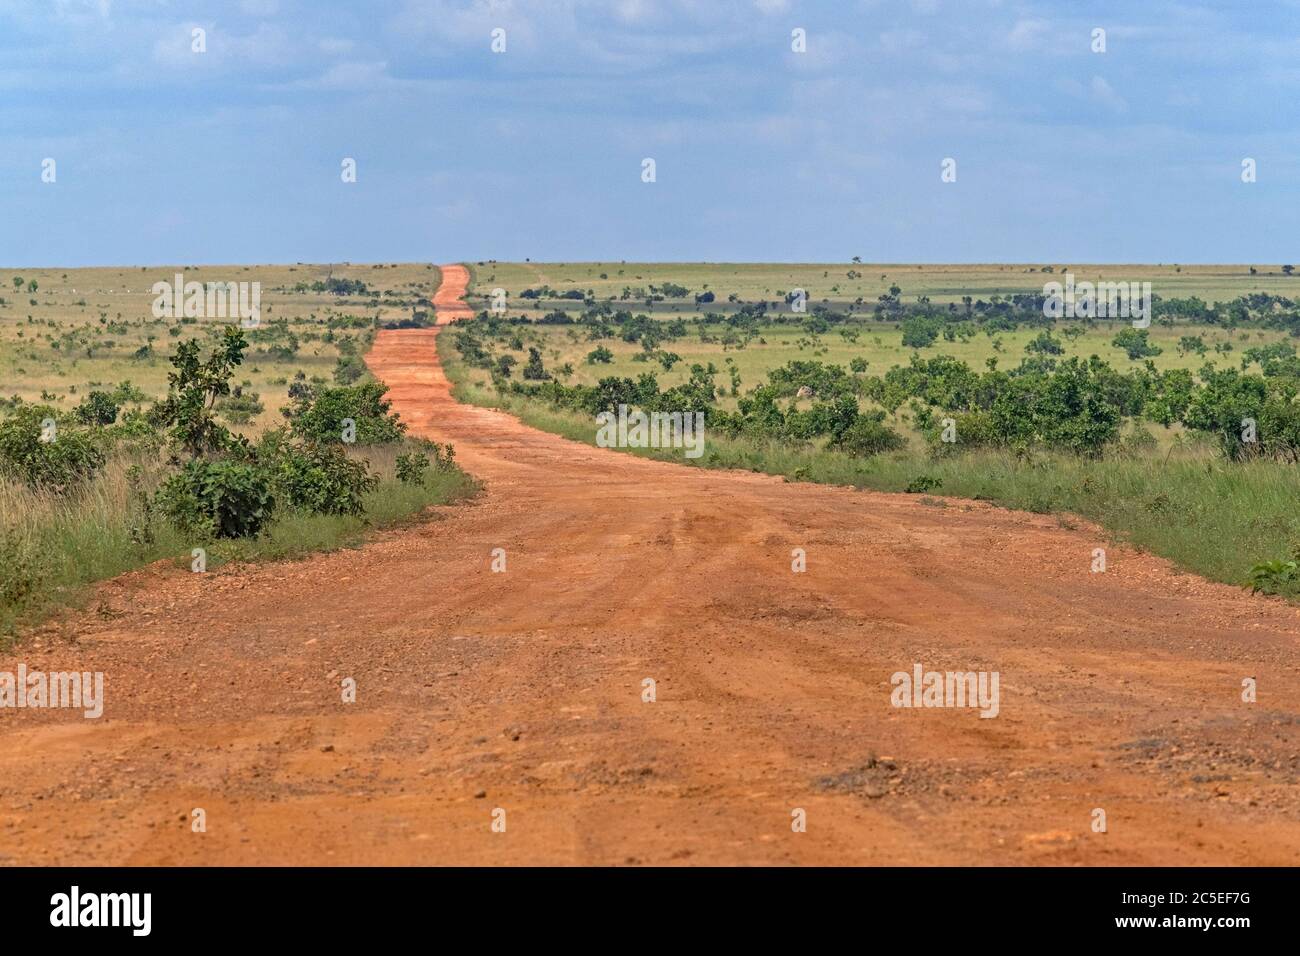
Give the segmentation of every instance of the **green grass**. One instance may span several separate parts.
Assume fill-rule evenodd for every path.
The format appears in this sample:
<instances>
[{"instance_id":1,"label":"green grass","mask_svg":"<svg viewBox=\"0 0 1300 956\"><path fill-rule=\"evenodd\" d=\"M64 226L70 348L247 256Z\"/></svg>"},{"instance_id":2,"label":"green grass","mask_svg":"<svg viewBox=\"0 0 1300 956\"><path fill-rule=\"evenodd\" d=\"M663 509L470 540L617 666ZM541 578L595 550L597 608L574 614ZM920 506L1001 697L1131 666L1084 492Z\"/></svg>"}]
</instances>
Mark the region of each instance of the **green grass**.
<instances>
[{"instance_id":1,"label":"green grass","mask_svg":"<svg viewBox=\"0 0 1300 956\"><path fill-rule=\"evenodd\" d=\"M810 306L820 302L847 303L861 297L870 305L895 282L902 290L905 303L922 294L936 303L959 302L964 294L979 298L1025 292L1042 292L1045 281L1060 280L1067 268L1078 281L1151 281L1154 294L1167 298L1196 296L1206 301L1225 301L1250 292L1267 292L1293 297L1300 294L1300 276L1285 276L1279 264L1253 264L1257 274L1250 274L1251 264L1182 265L1174 264L1091 264L1054 262L1009 264L769 263L489 262L471 263L473 303L477 307L494 286L506 289L512 311L527 304L516 296L525 289L548 285L556 291L590 291L599 299L621 296L624 288L644 288L669 282L686 287L693 293L712 291L720 301L702 310L723 311L727 296L734 293L744 300L772 302L796 287L808 292ZM694 304L678 300L682 313L694 312ZM563 306L545 299L540 306L545 310ZM627 306L635 311L636 299Z\"/></svg>"},{"instance_id":2,"label":"green grass","mask_svg":"<svg viewBox=\"0 0 1300 956\"><path fill-rule=\"evenodd\" d=\"M966 341L937 340L931 347L916 349L903 346L898 324L861 316L845 328L856 335L856 342L845 338L837 329L817 335L796 326L776 325L762 327L761 337L743 345L701 341L697 329L689 324L686 336L660 345L661 350L678 354L682 360L667 372L656 361L635 361L642 346L615 338L588 342L583 328L560 326L520 326L517 330L525 347L511 352L521 363L527 360L527 345L540 347L547 368L553 371L568 362L575 371L564 383L590 385L607 376L633 377L652 370L664 389L688 380L690 364L712 362L719 371L720 384L727 382L727 368L733 363L741 377L741 393L765 380L766 372L794 360L813 360L848 366L852 359L861 358L868 362L867 374L879 376L895 365L907 365L912 355L930 358L941 355L953 357L982 372L988 359L997 359L1000 368L1013 368L1030 355L1024 347L1043 330L1027 328L990 335L982 331ZM1280 341L1295 342L1284 330L1228 329L1180 325L1171 328L1155 325L1148 330L1150 341L1163 351L1151 360L1157 369L1185 368L1197 371L1208 362L1219 367L1239 367L1244 349ZM1063 321L1053 333L1065 351L1059 358L1098 356L1120 371L1143 366L1111 343L1117 333L1128 326L1127 320L1101 321L1072 341L1060 332L1075 323ZM1209 350L1205 356L1177 351L1180 337L1199 334ZM613 362L589 364L584 359L598 344L612 351ZM1225 354L1214 353L1214 345L1230 343L1234 350ZM708 333L715 338L726 329L712 324ZM569 309L575 319L582 309Z\"/></svg>"},{"instance_id":3,"label":"green grass","mask_svg":"<svg viewBox=\"0 0 1300 956\"><path fill-rule=\"evenodd\" d=\"M204 341L232 319L213 317L178 319L153 316L153 284L182 274L186 282L245 281L261 283L261 327L249 332L250 348L232 383L260 396L265 410L235 430L250 436L282 422L279 415L294 376L301 372L309 381L330 384L343 341L363 354L377 325L410 317L415 302L433 295L440 281L440 270L428 263L299 265L178 265L170 266L0 270L0 397L49 404L61 411L71 410L90 390L108 390L127 379L152 400L166 395L170 356L178 340L197 337ZM294 286L332 278L360 279L381 296L337 296L323 292L297 291ZM273 350L287 341L276 334L282 320L298 342L292 355ZM37 293L14 292L12 276L38 281ZM153 353L136 359L138 349L151 344Z\"/></svg>"},{"instance_id":4,"label":"green grass","mask_svg":"<svg viewBox=\"0 0 1300 956\"><path fill-rule=\"evenodd\" d=\"M783 476L789 479L901 493L921 475L941 481L929 494L984 500L1015 510L1078 515L1103 527L1113 539L1164 557L1212 580L1241 585L1256 562L1289 556L1300 541L1300 468L1268 460L1233 464L1215 459L1201 448L1177 449L1178 453L1091 460L1064 454L1036 454L1026 459L998 451L977 450L935 457L913 445L908 451L861 460L819 447L729 438L710 432L703 457L687 460L680 450L625 449L629 453L700 467L738 469ZM596 423L587 416L515 396L502 397L459 359L448 335L439 336L440 356L459 400L505 409L533 427L595 445Z\"/></svg>"},{"instance_id":5,"label":"green grass","mask_svg":"<svg viewBox=\"0 0 1300 956\"><path fill-rule=\"evenodd\" d=\"M248 333L250 348L230 384L242 386L245 397L257 394L264 409L232 430L251 438L284 422L280 413L296 375L316 384L331 384L336 363L345 352L364 353L379 325L405 318L437 289L441 271L429 263L298 265L204 265L6 270L0 274L0 400L18 398L68 412L92 390L112 391L119 382L130 381L146 398L128 407L145 407L167 394L170 357L179 341L197 337L206 344L233 320L227 317L155 318L153 284L182 273L186 281L245 281L261 283L261 327ZM64 499L34 492L17 482L0 480L0 636L85 598L89 585L159 560L173 560L188 569L193 546L206 547L209 569L228 561L284 558L355 544L370 530L406 521L430 505L453 501L472 491L474 483L461 472L430 472L425 487L404 486L395 480L393 459L401 448L374 448L361 451L381 478L380 487L366 497L366 518L284 514L253 541L195 543L156 518L147 543L133 541L131 531L141 518L141 495L130 487L126 470L133 464L144 469L143 490L155 490L165 471L160 458L115 455L100 476ZM337 295L294 288L330 278L359 279L379 295ZM39 284L35 293L13 289L15 274ZM296 349L275 350L289 342L278 328L282 320L296 341ZM137 350L151 345L152 352L136 358Z\"/></svg>"},{"instance_id":6,"label":"green grass","mask_svg":"<svg viewBox=\"0 0 1300 956\"><path fill-rule=\"evenodd\" d=\"M5 529L0 541L0 635L10 635L45 618L62 607L82 604L92 584L164 559L189 569L193 547L205 548L209 571L227 562L283 559L360 544L370 532L416 519L430 506L452 503L473 494L479 485L461 470L429 471L423 485L403 484L394 477L396 455L404 449L397 445L355 450L381 479L379 485L364 497L365 516L311 515L293 512L280 515L255 539L200 541L185 536L157 516L148 524L152 540L133 540L132 528L145 526L140 505L141 495L127 481L127 468L136 463L147 469L141 487L150 492L164 473L155 460L134 461L121 455L110 462L102 475L65 499L35 492L16 482L0 480L0 502L5 513Z\"/></svg>"}]
</instances>

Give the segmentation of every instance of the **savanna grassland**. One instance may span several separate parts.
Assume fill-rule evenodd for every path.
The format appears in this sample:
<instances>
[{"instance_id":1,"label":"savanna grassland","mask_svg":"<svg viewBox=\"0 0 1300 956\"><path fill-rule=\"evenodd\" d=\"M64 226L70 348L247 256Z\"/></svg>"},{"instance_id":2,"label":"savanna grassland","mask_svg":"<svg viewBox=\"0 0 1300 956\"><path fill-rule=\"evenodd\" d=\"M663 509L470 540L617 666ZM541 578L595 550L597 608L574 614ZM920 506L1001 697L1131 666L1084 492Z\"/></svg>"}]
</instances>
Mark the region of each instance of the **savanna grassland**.
<instances>
[{"instance_id":1,"label":"savanna grassland","mask_svg":"<svg viewBox=\"0 0 1300 956\"><path fill-rule=\"evenodd\" d=\"M292 379L299 373L319 383L331 382L339 358L364 352L377 325L400 320L423 308L441 280L437 268L427 264L173 266L67 269L0 269L0 398L49 403L58 409L71 409L92 389L110 390L124 380L153 400L167 393L168 358L177 339L207 335L232 321L229 317L155 318L153 283L174 281L179 272L187 282L260 282L261 310L259 327L248 331L250 347L235 383L264 407L231 426L258 430L278 421ZM367 292L352 295L298 288L331 279L363 282Z\"/></svg>"},{"instance_id":2,"label":"savanna grassland","mask_svg":"<svg viewBox=\"0 0 1300 956\"><path fill-rule=\"evenodd\" d=\"M1300 369L1294 344L1300 332L1300 279L1288 265L991 265L520 263L475 263L469 301L480 317L440 341L442 358L463 399L509 408L529 423L592 443L595 412L618 406L705 412L710 427L706 455L691 463L680 450L628 449L704 466L745 468L805 480L926 494L936 508L952 505L938 495L985 499L1032 511L1082 515L1128 541L1214 579L1289 594L1296 593L1300 522L1294 504L1300 494ZM1136 329L1129 318L1047 318L1043 311L1044 283L1063 280L1149 282L1156 307L1149 328ZM807 292L807 311L794 312L789 296L797 288ZM491 312L495 288L505 291L504 312ZM1243 440L1245 417L1264 431ZM943 422L953 422L956 441L942 439Z\"/></svg>"},{"instance_id":3,"label":"savanna grassland","mask_svg":"<svg viewBox=\"0 0 1300 956\"><path fill-rule=\"evenodd\" d=\"M0 634L82 596L84 585L165 558L189 563L198 546L213 567L227 560L287 557L359 541L364 533L471 492L474 483L454 465L453 452L408 439L362 359L379 327L426 323L441 274L430 264L199 266L0 270L0 627ZM155 309L157 282L175 283L178 273L186 283L260 283L260 308L255 322L242 322L234 304L214 315L197 306ZM355 421L357 434L345 434L340 422Z\"/></svg>"},{"instance_id":4,"label":"savanna grassland","mask_svg":"<svg viewBox=\"0 0 1300 956\"><path fill-rule=\"evenodd\" d=\"M471 302L485 303L492 287L506 288L513 308L521 305L518 293L547 286L561 294L578 291L598 300L621 297L624 289L635 290L672 283L698 293L711 291L724 303L732 293L747 302L780 301L787 291L797 287L807 290L810 307L819 303L844 307L860 298L867 309L895 283L903 288L905 297L924 295L937 303L959 302L966 295L985 299L1041 290L1044 282L1071 273L1080 281L1152 281L1155 293L1166 298L1195 296L1207 301L1225 301L1254 291L1293 296L1300 277L1285 274L1282 264L1169 265L1121 264L875 264L854 262L831 264L762 263L633 263L621 262L549 263L471 262ZM695 304L675 300L659 306L672 311L690 311Z\"/></svg>"}]
</instances>

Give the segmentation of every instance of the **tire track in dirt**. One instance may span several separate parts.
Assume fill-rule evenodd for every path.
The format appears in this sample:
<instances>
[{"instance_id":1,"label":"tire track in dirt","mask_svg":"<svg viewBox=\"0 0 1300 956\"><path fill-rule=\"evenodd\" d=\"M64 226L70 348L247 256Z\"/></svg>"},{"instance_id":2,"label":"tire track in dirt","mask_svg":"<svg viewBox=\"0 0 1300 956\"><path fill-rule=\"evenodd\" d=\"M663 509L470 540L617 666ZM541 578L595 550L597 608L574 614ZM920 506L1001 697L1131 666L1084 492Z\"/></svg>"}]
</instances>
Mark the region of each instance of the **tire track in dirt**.
<instances>
[{"instance_id":1,"label":"tire track in dirt","mask_svg":"<svg viewBox=\"0 0 1300 956\"><path fill-rule=\"evenodd\" d=\"M437 360L437 329L380 332L368 360L415 433L455 444L460 463L487 483L477 502L442 510L441 521L379 535L363 549L200 575L154 568L105 584L95 607L0 657L0 667L104 670L109 703L100 722L51 711L0 711L0 863L823 863L1286 864L1300 859L1300 712L1295 695L1300 619L1296 608L1176 572L1161 560L1110 546L1106 574L1088 572L1097 531L951 498L927 507L915 496L876 494L661 463L575 443L528 428L506 414L455 403ZM936 670L998 670L1002 712L985 721L973 710L891 708L890 675L917 662ZM468 273L449 265L435 302L440 324L459 314ZM1259 704L1240 702L1240 680L1259 680ZM357 703L340 703L339 680L357 678ZM191 808L207 810L207 833L190 832ZM808 572L791 573L793 547L807 549ZM1093 808L1107 811L1108 833L1090 832ZM807 810L807 833L791 833L792 809ZM490 572L491 549L506 550L507 572ZM506 810L507 832L491 832L491 810ZM645 677L656 679L657 701L640 700Z\"/></svg>"}]
</instances>

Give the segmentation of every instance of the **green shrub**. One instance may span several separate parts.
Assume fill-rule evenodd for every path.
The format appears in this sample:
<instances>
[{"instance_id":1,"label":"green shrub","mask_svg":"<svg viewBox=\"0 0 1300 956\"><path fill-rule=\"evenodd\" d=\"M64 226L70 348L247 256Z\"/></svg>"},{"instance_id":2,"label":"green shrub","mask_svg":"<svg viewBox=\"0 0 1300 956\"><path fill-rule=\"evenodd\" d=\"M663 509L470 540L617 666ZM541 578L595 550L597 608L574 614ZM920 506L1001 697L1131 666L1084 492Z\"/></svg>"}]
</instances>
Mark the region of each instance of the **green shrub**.
<instances>
[{"instance_id":1,"label":"green shrub","mask_svg":"<svg viewBox=\"0 0 1300 956\"><path fill-rule=\"evenodd\" d=\"M924 348L933 344L937 338L943 326L942 320L931 316L918 316L905 320L902 324L902 346L910 348Z\"/></svg>"},{"instance_id":2,"label":"green shrub","mask_svg":"<svg viewBox=\"0 0 1300 956\"><path fill-rule=\"evenodd\" d=\"M1130 327L1123 330L1116 335L1112 341L1112 345L1125 351L1130 360L1136 360L1161 354L1163 349L1150 343L1148 330Z\"/></svg>"},{"instance_id":3,"label":"green shrub","mask_svg":"<svg viewBox=\"0 0 1300 956\"><path fill-rule=\"evenodd\" d=\"M1049 331L1045 330L1025 346L1026 353L1035 353L1045 355L1062 355L1066 351L1059 341Z\"/></svg>"},{"instance_id":4,"label":"green shrub","mask_svg":"<svg viewBox=\"0 0 1300 956\"><path fill-rule=\"evenodd\" d=\"M265 409L257 393L245 393L237 387L232 395L219 399L215 405L216 411L227 421L235 425L241 425L248 424L254 416L262 413Z\"/></svg>"},{"instance_id":5,"label":"green shrub","mask_svg":"<svg viewBox=\"0 0 1300 956\"><path fill-rule=\"evenodd\" d=\"M518 364L518 360L512 355L505 354L498 357L495 364L493 371L494 376L498 376L503 379L510 379L513 367Z\"/></svg>"},{"instance_id":6,"label":"green shrub","mask_svg":"<svg viewBox=\"0 0 1300 956\"><path fill-rule=\"evenodd\" d=\"M339 358L333 372L333 379L336 384L344 386L352 385L366 374L367 369L362 359L355 355L346 355Z\"/></svg>"},{"instance_id":7,"label":"green shrub","mask_svg":"<svg viewBox=\"0 0 1300 956\"><path fill-rule=\"evenodd\" d=\"M174 371L169 374L169 395L150 411L150 418L157 425L171 428L171 439L192 458L228 449L235 443L233 436L214 417L213 408L219 398L231 394L229 382L247 347L242 330L235 326L227 326L218 345L205 361L200 358L200 344L196 338L180 343L171 359Z\"/></svg>"},{"instance_id":8,"label":"green shrub","mask_svg":"<svg viewBox=\"0 0 1300 956\"><path fill-rule=\"evenodd\" d=\"M109 393L101 391L91 391L75 409L73 413L79 422L86 425L98 425L105 426L113 424L116 420L120 406Z\"/></svg>"},{"instance_id":9,"label":"green shrub","mask_svg":"<svg viewBox=\"0 0 1300 956\"><path fill-rule=\"evenodd\" d=\"M75 427L69 419L60 420L56 411L48 406L21 406L11 417L0 423L0 470L25 482L32 487L62 493L100 471L105 459L99 444L92 435ZM41 440L47 433L44 424L52 420L55 426L48 434L53 440Z\"/></svg>"},{"instance_id":10,"label":"green shrub","mask_svg":"<svg viewBox=\"0 0 1300 956\"><path fill-rule=\"evenodd\" d=\"M257 534L272 517L275 501L268 475L252 463L228 460L210 461L199 459L190 462L163 482L156 499L159 510L181 531L197 535L204 539L249 537Z\"/></svg>"},{"instance_id":11,"label":"green shrub","mask_svg":"<svg viewBox=\"0 0 1300 956\"><path fill-rule=\"evenodd\" d=\"M941 487L943 483L942 479L928 475L919 475L911 480L905 487L905 493L914 494L923 494Z\"/></svg>"},{"instance_id":12,"label":"green shrub","mask_svg":"<svg viewBox=\"0 0 1300 956\"><path fill-rule=\"evenodd\" d=\"M529 346L529 359L524 369L523 374L524 379L535 381L544 381L551 378L550 374L545 370L541 353L539 349Z\"/></svg>"},{"instance_id":13,"label":"green shrub","mask_svg":"<svg viewBox=\"0 0 1300 956\"><path fill-rule=\"evenodd\" d=\"M0 608L22 608L40 588L44 573L37 555L27 542L14 531L10 530L0 537Z\"/></svg>"},{"instance_id":14,"label":"green shrub","mask_svg":"<svg viewBox=\"0 0 1300 956\"><path fill-rule=\"evenodd\" d=\"M860 414L831 446L856 457L866 457L884 452L897 450L906 446L906 439L884 424L884 413L879 411Z\"/></svg>"},{"instance_id":15,"label":"green shrub","mask_svg":"<svg viewBox=\"0 0 1300 956\"><path fill-rule=\"evenodd\" d=\"M1258 419L1268 397L1268 383L1261 377L1242 374L1235 369L1217 370L1208 365L1200 372L1204 385L1191 396L1183 417L1184 424L1191 429L1214 435L1227 458L1235 461L1251 456L1251 449L1243 439L1246 418Z\"/></svg>"},{"instance_id":16,"label":"green shrub","mask_svg":"<svg viewBox=\"0 0 1300 956\"><path fill-rule=\"evenodd\" d=\"M276 445L274 454L264 461L278 503L312 514L359 515L364 513L363 495L377 486L378 478L369 473L365 462L352 459L337 445L293 445L285 442Z\"/></svg>"},{"instance_id":17,"label":"green shrub","mask_svg":"<svg viewBox=\"0 0 1300 956\"><path fill-rule=\"evenodd\" d=\"M396 462L396 476L401 482L409 484L422 484L429 466L429 460L427 456L418 452L412 452L397 456Z\"/></svg>"},{"instance_id":18,"label":"green shrub","mask_svg":"<svg viewBox=\"0 0 1300 956\"><path fill-rule=\"evenodd\" d=\"M119 406L130 402L141 403L148 400L146 393L129 381L122 381L113 391L110 396L111 400Z\"/></svg>"},{"instance_id":19,"label":"green shrub","mask_svg":"<svg viewBox=\"0 0 1300 956\"><path fill-rule=\"evenodd\" d=\"M395 413L390 413L391 403L383 398L388 389L382 382L371 380L351 386L316 388L312 394L297 399L292 407L286 410L294 436L310 442L329 444L343 442L345 428L344 419L351 419L355 426L355 443L364 445L393 443L402 438L405 426Z\"/></svg>"},{"instance_id":20,"label":"green shrub","mask_svg":"<svg viewBox=\"0 0 1300 956\"><path fill-rule=\"evenodd\" d=\"M1275 594L1290 590L1300 576L1300 564L1295 560L1273 560L1255 564L1249 572L1244 586L1250 587L1253 593Z\"/></svg>"},{"instance_id":21,"label":"green shrub","mask_svg":"<svg viewBox=\"0 0 1300 956\"><path fill-rule=\"evenodd\" d=\"M1064 448L1080 454L1097 455L1118 435L1121 412L1107 392L1103 372L1099 367L1072 359L1060 365L1054 373L1041 379L1015 379L1014 385L995 400L992 411L995 419L1001 418L1005 422L1026 417L1031 421L1035 438L1048 446Z\"/></svg>"}]
</instances>

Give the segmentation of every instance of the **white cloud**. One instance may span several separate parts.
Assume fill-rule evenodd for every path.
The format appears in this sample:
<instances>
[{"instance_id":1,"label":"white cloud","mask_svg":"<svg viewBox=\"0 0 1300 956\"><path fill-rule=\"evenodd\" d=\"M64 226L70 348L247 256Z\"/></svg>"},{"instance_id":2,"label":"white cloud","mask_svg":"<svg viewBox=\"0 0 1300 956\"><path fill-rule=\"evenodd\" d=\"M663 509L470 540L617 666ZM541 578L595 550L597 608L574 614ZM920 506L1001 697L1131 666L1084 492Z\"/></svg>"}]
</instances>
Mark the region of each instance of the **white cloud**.
<instances>
[{"instance_id":1,"label":"white cloud","mask_svg":"<svg viewBox=\"0 0 1300 956\"><path fill-rule=\"evenodd\" d=\"M1117 93L1105 78L1094 75L1091 80L1089 86L1093 99L1105 106L1117 112L1127 111L1128 105L1124 98Z\"/></svg>"},{"instance_id":2,"label":"white cloud","mask_svg":"<svg viewBox=\"0 0 1300 956\"><path fill-rule=\"evenodd\" d=\"M896 29L883 32L879 35L879 45L884 52L892 54L909 52L923 45L926 40L925 34L917 30L911 29Z\"/></svg>"},{"instance_id":3,"label":"white cloud","mask_svg":"<svg viewBox=\"0 0 1300 956\"><path fill-rule=\"evenodd\" d=\"M341 55L350 52L354 47L353 41L343 38L326 37L318 41L318 47L322 53L329 55Z\"/></svg>"},{"instance_id":4,"label":"white cloud","mask_svg":"<svg viewBox=\"0 0 1300 956\"><path fill-rule=\"evenodd\" d=\"M617 15L621 20L631 23L646 20L658 12L653 0L619 0L615 7Z\"/></svg>"},{"instance_id":5,"label":"white cloud","mask_svg":"<svg viewBox=\"0 0 1300 956\"><path fill-rule=\"evenodd\" d=\"M324 72L313 78L293 81L280 87L290 89L354 92L365 92L380 89L389 89L420 85L416 82L397 79L389 74L387 61L345 61L329 66Z\"/></svg>"},{"instance_id":6,"label":"white cloud","mask_svg":"<svg viewBox=\"0 0 1300 956\"><path fill-rule=\"evenodd\" d=\"M1020 50L1040 49L1045 45L1049 30L1047 21L1040 19L1020 19L1014 25L1006 38L1007 45L1013 49Z\"/></svg>"}]
</instances>

